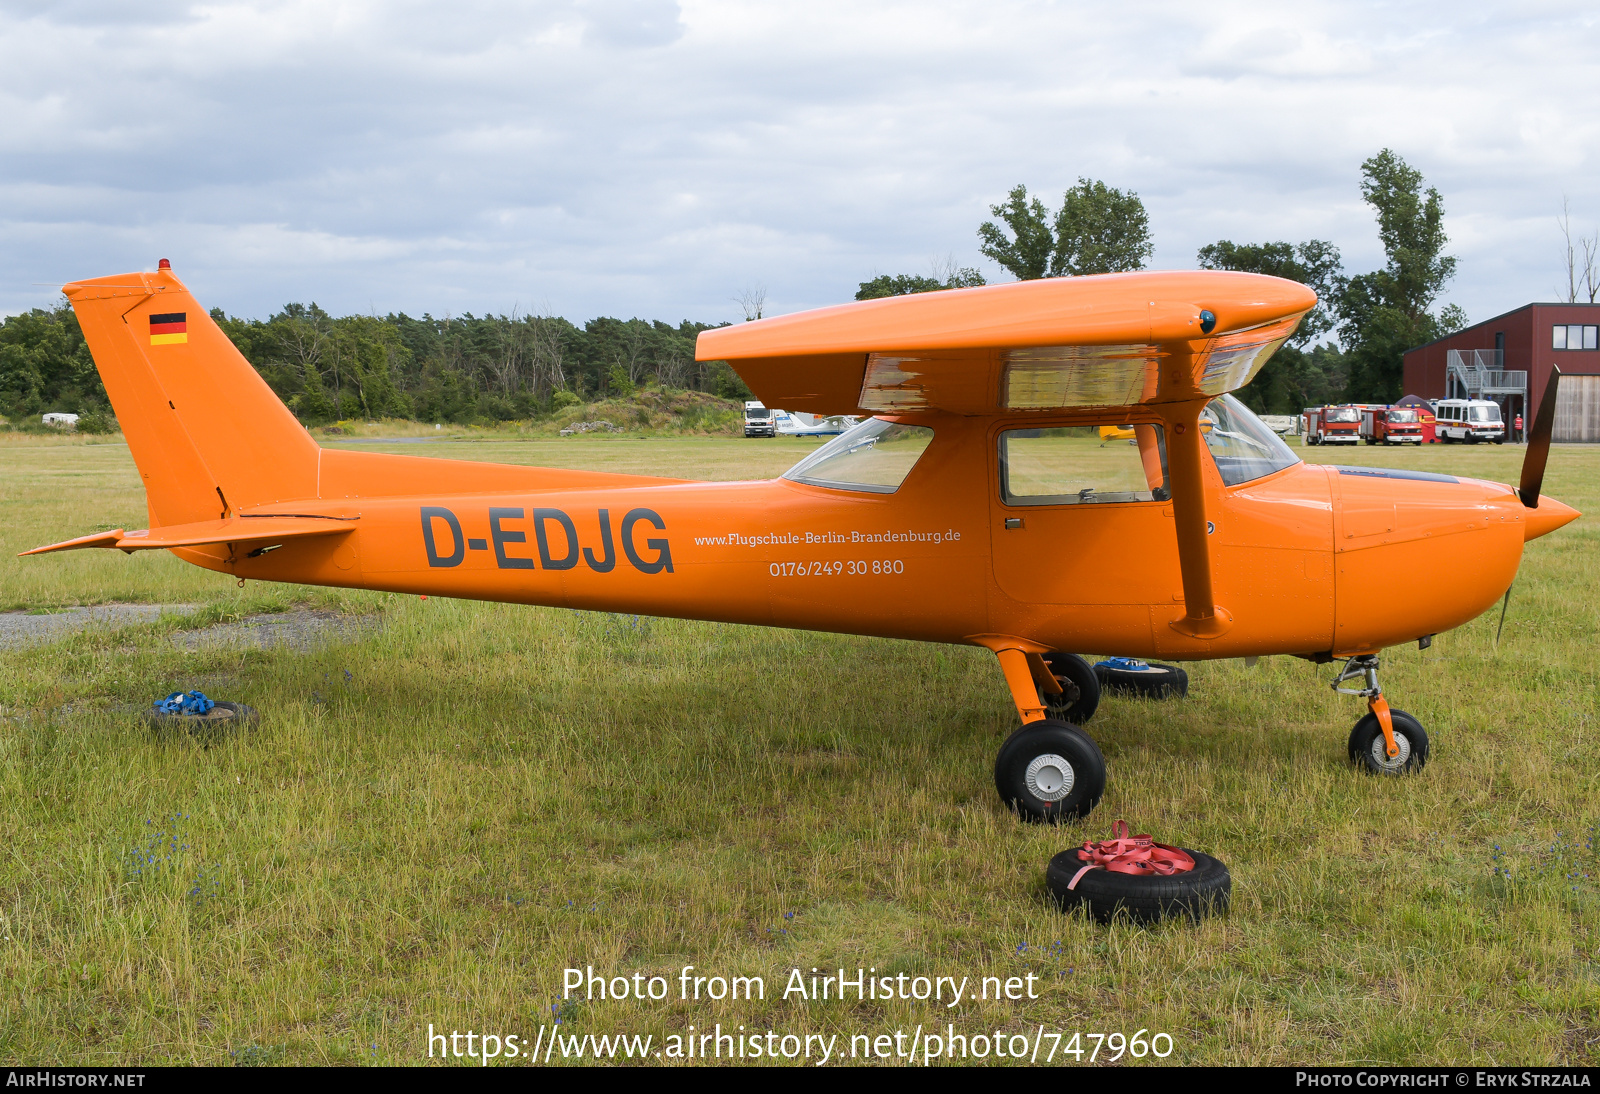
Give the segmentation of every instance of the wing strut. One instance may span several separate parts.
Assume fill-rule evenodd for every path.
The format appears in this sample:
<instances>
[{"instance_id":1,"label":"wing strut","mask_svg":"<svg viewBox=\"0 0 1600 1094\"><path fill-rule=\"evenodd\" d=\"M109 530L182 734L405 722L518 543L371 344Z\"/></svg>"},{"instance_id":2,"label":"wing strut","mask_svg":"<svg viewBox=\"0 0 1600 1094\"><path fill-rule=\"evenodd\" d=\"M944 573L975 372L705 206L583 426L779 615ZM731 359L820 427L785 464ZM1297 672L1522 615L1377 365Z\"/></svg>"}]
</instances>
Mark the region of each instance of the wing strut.
<instances>
[{"instance_id":1,"label":"wing strut","mask_svg":"<svg viewBox=\"0 0 1600 1094\"><path fill-rule=\"evenodd\" d=\"M1197 639L1217 638L1232 628L1232 617L1215 603L1209 542L1210 526L1206 515L1202 467L1203 447L1199 417L1208 399L1174 406L1175 414L1168 420L1167 435L1168 469L1186 612L1185 617L1171 622L1171 627L1178 632Z\"/></svg>"}]
</instances>

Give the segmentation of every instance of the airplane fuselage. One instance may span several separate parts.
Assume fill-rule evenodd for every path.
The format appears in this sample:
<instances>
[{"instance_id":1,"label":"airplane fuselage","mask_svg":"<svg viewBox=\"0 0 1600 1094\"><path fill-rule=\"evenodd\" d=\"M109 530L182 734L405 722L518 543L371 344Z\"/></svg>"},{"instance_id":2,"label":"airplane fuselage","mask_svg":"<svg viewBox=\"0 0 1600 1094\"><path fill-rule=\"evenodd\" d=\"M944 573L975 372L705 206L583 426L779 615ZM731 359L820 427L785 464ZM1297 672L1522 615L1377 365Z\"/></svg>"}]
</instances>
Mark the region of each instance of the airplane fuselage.
<instances>
[{"instance_id":1,"label":"airplane fuselage","mask_svg":"<svg viewBox=\"0 0 1600 1094\"><path fill-rule=\"evenodd\" d=\"M1040 425L1039 418L977 422L950 414L910 418L934 426L934 440L895 493L854 492L789 481L685 482L326 451L320 496L257 506L247 512L343 517L348 533L291 541L252 558L225 545L178 550L191 561L244 578L961 643L983 636L1017 636L1052 648L1183 659L1275 654L1348 655L1416 639L1458 626L1488 609L1511 583L1539 510L1526 510L1509 486L1447 476L1298 464L1239 486L1224 486L1210 460L1204 464L1215 598L1232 620L1226 633L1201 640L1175 630L1185 606L1170 502L1014 507L1002 503L993 440L1002 429ZM474 478L527 480L525 485L474 489ZM374 492L407 480L423 492L401 495Z\"/></svg>"}]
</instances>

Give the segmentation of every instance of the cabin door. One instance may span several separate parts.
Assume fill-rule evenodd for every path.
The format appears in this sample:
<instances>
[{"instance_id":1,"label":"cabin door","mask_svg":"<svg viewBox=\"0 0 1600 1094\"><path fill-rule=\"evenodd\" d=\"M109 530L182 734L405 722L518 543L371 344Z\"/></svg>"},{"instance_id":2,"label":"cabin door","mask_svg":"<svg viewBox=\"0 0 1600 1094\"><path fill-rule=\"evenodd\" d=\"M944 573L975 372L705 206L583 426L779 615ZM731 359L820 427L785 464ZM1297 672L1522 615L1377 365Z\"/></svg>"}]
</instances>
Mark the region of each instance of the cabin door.
<instances>
[{"instance_id":1,"label":"cabin door","mask_svg":"<svg viewBox=\"0 0 1600 1094\"><path fill-rule=\"evenodd\" d=\"M1161 426L1139 424L1118 431L1093 427L1000 428L994 436L995 488L991 504L994 571L997 584L1009 597L1025 603L1063 605L1145 605L1165 602L1181 588Z\"/></svg>"}]
</instances>

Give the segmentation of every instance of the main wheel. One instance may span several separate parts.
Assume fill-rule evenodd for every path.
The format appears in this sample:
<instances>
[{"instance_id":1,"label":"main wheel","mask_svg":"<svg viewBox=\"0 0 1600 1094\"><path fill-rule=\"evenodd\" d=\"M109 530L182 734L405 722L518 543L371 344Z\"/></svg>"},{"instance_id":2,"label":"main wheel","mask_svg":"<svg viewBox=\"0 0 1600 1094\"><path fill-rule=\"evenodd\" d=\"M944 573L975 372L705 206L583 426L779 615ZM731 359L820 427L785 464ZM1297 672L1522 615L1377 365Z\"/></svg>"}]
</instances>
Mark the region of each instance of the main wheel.
<instances>
[{"instance_id":1,"label":"main wheel","mask_svg":"<svg viewBox=\"0 0 1600 1094\"><path fill-rule=\"evenodd\" d=\"M1430 751L1427 733L1416 719L1402 710L1391 708L1390 715L1399 755L1391 760L1387 754L1386 743L1377 716L1370 712L1355 724L1349 738L1348 749L1351 760L1372 774L1397 775L1418 772L1426 763Z\"/></svg>"},{"instance_id":2,"label":"main wheel","mask_svg":"<svg viewBox=\"0 0 1600 1094\"><path fill-rule=\"evenodd\" d=\"M1071 653L1053 652L1042 655L1052 674L1062 681L1063 692L1054 695L1040 691L1050 718L1080 726L1086 723L1094 714L1100 700L1101 689L1099 679L1091 665L1082 657Z\"/></svg>"},{"instance_id":3,"label":"main wheel","mask_svg":"<svg viewBox=\"0 0 1600 1094\"><path fill-rule=\"evenodd\" d=\"M1105 760L1092 739L1078 727L1062 721L1048 718L1023 727L1009 737L999 751L995 768L995 785L1004 804L1015 808L1024 821L1055 823L1066 817L1085 817L1100 800L1106 784Z\"/></svg>"}]
</instances>

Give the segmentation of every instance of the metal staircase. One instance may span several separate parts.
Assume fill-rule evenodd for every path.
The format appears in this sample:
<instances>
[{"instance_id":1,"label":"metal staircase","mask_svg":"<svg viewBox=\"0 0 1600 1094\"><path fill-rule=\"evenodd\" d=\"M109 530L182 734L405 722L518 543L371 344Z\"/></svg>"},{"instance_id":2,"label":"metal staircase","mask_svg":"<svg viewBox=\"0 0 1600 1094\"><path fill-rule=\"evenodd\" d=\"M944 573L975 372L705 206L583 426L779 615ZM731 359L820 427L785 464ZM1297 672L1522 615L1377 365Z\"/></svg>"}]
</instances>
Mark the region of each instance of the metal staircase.
<instances>
[{"instance_id":1,"label":"metal staircase","mask_svg":"<svg viewBox=\"0 0 1600 1094\"><path fill-rule=\"evenodd\" d=\"M1502 396L1520 396L1520 401L1516 404L1515 412L1525 413L1528 405L1528 372L1521 370L1507 370L1503 368L1503 351L1491 350L1449 350L1447 356L1446 398L1491 399L1500 403L1506 409Z\"/></svg>"}]
</instances>

